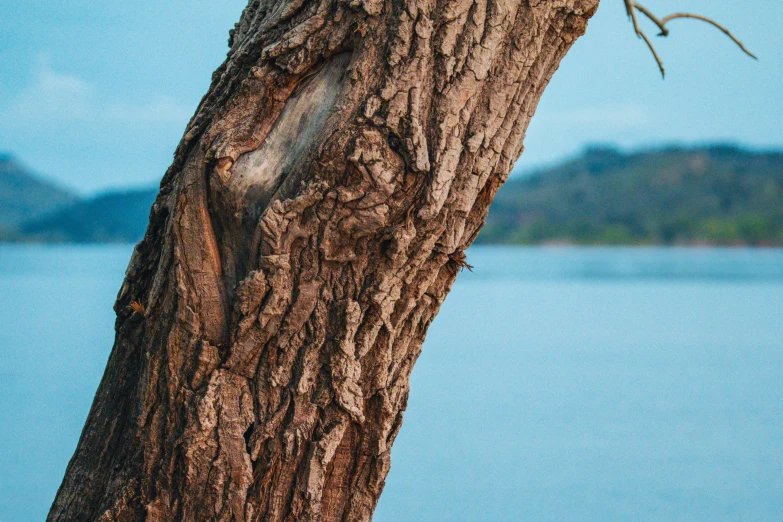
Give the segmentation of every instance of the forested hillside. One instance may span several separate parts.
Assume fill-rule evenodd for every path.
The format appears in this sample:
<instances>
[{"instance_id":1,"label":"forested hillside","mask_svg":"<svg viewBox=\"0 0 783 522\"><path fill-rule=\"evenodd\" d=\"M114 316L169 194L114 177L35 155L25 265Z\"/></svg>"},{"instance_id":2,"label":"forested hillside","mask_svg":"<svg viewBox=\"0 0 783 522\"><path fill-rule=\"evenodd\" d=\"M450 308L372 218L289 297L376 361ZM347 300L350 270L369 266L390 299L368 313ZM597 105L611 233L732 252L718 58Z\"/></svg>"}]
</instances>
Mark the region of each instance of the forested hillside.
<instances>
[{"instance_id":1,"label":"forested hillside","mask_svg":"<svg viewBox=\"0 0 783 522\"><path fill-rule=\"evenodd\" d=\"M39 178L29 172L9 155L0 154L0 240L5 235L12 234L21 222L38 218L74 203L78 199L74 194L53 184Z\"/></svg>"},{"instance_id":2,"label":"forested hillside","mask_svg":"<svg viewBox=\"0 0 783 522\"><path fill-rule=\"evenodd\" d=\"M500 191L491 209L486 227L478 238L483 243L535 244L548 243L600 244L640 244L783 245L783 152L758 153L727 146L685 149L672 148L627 154L611 149L593 149L566 163L525 177L510 180Z\"/></svg>"},{"instance_id":3,"label":"forested hillside","mask_svg":"<svg viewBox=\"0 0 783 522\"><path fill-rule=\"evenodd\" d=\"M142 238L147 225L150 208L156 197L157 189L142 189L105 193L77 203L39 219L26 222L19 228L20 235L30 241L89 243L113 242L137 242Z\"/></svg>"},{"instance_id":4,"label":"forested hillside","mask_svg":"<svg viewBox=\"0 0 783 522\"><path fill-rule=\"evenodd\" d=\"M634 244L689 245L693 244L783 246L783 152L758 153L727 146L711 146L699 148L670 148L630 153L594 148L563 164L528 175L513 177L500 191L491 208L486 226L479 236L478 243L531 244L549 243L629 245ZM153 188L107 193L81 200L70 193L32 177L8 158L0 158L0 240L52 242L135 242L142 238L157 190Z\"/></svg>"}]
</instances>

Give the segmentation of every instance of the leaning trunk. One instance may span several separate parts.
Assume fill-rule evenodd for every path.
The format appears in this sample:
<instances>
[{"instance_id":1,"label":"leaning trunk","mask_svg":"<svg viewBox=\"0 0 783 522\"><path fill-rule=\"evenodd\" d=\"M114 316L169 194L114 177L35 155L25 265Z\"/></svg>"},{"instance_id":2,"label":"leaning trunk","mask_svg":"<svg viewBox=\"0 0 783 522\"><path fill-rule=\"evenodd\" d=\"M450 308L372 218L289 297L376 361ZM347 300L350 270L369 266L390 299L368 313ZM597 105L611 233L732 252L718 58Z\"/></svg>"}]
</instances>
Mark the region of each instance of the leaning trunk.
<instances>
[{"instance_id":1,"label":"leaning trunk","mask_svg":"<svg viewBox=\"0 0 783 522\"><path fill-rule=\"evenodd\" d=\"M598 0L314 0L252 0L231 34L230 51L188 127L152 209L147 235L135 250L116 303L116 341L80 441L47 520L54 521L370 521L389 469L391 446L401 425L409 390L409 377L429 326L465 261L465 251L480 230L492 199L522 151L524 132L547 82L597 6Z\"/></svg>"}]
</instances>

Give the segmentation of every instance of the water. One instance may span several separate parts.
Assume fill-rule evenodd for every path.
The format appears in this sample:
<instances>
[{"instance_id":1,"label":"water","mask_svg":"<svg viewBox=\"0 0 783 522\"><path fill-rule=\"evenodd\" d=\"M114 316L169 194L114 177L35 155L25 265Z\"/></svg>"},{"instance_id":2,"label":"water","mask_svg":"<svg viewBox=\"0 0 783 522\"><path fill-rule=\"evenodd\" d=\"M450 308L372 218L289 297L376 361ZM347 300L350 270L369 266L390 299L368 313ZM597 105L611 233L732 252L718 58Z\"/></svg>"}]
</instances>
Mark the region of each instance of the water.
<instances>
[{"instance_id":1,"label":"water","mask_svg":"<svg viewBox=\"0 0 783 522\"><path fill-rule=\"evenodd\" d=\"M525 249L482 247L468 252L475 273L464 272L434 323L412 378L412 391L405 424L394 447L392 469L375 521L668 520L779 520L783 511L783 251L616 249ZM74 247L0 247L0 522L43 520L77 440L113 340L113 301L131 250L127 246Z\"/></svg>"}]
</instances>

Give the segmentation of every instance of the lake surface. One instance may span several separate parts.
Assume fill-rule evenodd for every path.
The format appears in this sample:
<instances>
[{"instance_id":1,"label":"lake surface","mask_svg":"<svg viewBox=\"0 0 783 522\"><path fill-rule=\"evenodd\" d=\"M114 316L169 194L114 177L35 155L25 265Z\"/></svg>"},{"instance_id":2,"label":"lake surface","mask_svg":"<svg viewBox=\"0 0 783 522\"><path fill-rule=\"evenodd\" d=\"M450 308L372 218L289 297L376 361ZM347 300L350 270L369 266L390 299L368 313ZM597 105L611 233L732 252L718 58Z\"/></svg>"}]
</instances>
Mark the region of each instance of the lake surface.
<instances>
[{"instance_id":1,"label":"lake surface","mask_svg":"<svg viewBox=\"0 0 783 522\"><path fill-rule=\"evenodd\" d=\"M507 248L473 247L467 256L475 272L463 272L431 329L421 357L413 373L409 409L392 454L392 469L374 520L381 522L412 521L724 520L779 521L783 512L783 250ZM132 249L128 246L53 247L0 245L0 522L43 521L77 441L113 341L113 303Z\"/></svg>"}]
</instances>

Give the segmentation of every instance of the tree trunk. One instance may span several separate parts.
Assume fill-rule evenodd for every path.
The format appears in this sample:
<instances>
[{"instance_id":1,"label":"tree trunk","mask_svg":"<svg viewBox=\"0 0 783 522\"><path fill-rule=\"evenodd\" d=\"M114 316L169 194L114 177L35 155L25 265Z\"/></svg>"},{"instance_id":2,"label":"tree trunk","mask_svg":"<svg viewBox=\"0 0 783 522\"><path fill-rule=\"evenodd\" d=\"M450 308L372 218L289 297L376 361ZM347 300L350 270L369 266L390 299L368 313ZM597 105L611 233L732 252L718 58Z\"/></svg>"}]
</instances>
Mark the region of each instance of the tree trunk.
<instances>
[{"instance_id":1,"label":"tree trunk","mask_svg":"<svg viewBox=\"0 0 783 522\"><path fill-rule=\"evenodd\" d=\"M521 152L525 130L548 80L597 7L597 0L252 0L230 35L230 51L188 127L152 209L146 237L135 249L116 303L116 341L75 454L49 514L49 521L370 521L389 469L390 449L401 424L409 389L409 376L429 326L465 261L465 253L483 224L490 203Z\"/></svg>"}]
</instances>

